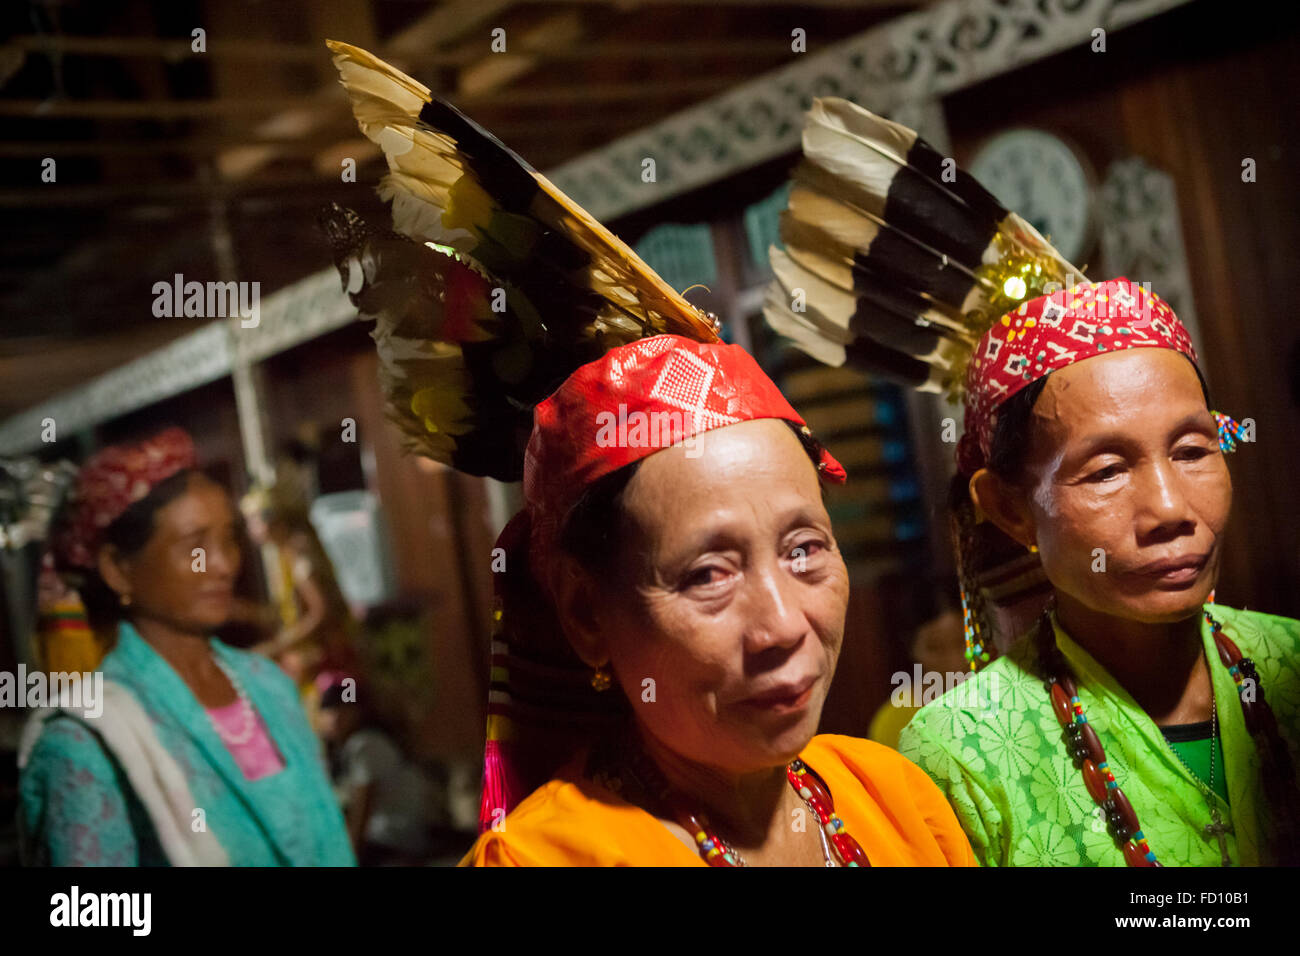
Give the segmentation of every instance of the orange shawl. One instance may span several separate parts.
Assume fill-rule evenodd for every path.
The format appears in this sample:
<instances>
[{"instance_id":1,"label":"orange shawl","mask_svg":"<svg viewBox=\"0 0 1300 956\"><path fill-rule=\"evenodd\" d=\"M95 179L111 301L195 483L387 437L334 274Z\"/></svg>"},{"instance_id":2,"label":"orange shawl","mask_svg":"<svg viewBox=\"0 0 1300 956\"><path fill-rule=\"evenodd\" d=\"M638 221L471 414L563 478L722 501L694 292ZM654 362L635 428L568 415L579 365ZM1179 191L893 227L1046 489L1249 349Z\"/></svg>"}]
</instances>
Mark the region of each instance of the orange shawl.
<instances>
[{"instance_id":1,"label":"orange shawl","mask_svg":"<svg viewBox=\"0 0 1300 956\"><path fill-rule=\"evenodd\" d=\"M698 866L707 865L656 818L581 775L581 758L535 791L505 818L501 830L485 832L459 865L464 866ZM816 735L800 755L828 784L835 802L835 810L875 866L976 866L972 849L946 799L925 773L893 750L867 740L837 735Z\"/></svg>"}]
</instances>

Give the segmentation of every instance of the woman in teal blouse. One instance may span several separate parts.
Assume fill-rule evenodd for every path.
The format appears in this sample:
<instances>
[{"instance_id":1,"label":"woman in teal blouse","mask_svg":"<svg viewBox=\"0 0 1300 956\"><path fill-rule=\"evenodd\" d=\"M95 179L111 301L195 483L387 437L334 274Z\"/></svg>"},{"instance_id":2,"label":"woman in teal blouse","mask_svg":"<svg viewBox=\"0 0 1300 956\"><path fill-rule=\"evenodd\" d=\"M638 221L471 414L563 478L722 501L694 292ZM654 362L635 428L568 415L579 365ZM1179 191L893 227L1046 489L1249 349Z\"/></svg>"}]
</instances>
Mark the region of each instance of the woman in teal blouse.
<instances>
[{"instance_id":1,"label":"woman in teal blouse","mask_svg":"<svg viewBox=\"0 0 1300 956\"><path fill-rule=\"evenodd\" d=\"M240 556L229 495L194 467L192 442L175 428L139 446L107 448L84 467L60 548L63 565L81 572L79 585L93 624L115 615L116 645L103 661L103 712L70 708L35 713L20 748L21 831L25 862L62 865L355 865L341 813L325 775L320 746L303 713L293 683L266 658L226 646L209 635L230 617Z\"/></svg>"}]
</instances>

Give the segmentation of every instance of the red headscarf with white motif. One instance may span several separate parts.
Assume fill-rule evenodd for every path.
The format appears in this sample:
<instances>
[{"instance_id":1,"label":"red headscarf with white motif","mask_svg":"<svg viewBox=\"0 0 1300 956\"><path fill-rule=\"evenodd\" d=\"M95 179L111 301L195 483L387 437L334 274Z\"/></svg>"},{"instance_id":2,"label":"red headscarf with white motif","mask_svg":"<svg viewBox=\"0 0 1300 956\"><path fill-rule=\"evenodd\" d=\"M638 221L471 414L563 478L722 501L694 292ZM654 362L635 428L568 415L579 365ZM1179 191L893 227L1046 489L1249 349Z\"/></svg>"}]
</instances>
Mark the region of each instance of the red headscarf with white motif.
<instances>
[{"instance_id":1,"label":"red headscarf with white motif","mask_svg":"<svg viewBox=\"0 0 1300 956\"><path fill-rule=\"evenodd\" d=\"M1084 282L1069 289L1029 300L997 321L980 340L967 367L965 401L965 430L958 446L958 465L963 474L971 475L988 462L998 407L1022 389L1053 371L1099 355L1140 347L1167 348L1183 353L1196 365L1197 357L1188 332L1167 303L1141 285L1122 277L1099 283Z\"/></svg>"}]
</instances>

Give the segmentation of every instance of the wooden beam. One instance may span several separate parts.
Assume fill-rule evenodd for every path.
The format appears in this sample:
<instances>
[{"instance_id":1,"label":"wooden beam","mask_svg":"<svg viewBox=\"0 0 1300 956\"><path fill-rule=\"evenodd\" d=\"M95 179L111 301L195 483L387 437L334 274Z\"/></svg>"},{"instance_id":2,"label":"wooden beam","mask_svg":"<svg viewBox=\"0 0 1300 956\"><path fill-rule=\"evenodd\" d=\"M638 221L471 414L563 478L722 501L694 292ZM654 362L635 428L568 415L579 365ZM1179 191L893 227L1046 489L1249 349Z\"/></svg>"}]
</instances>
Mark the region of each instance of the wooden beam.
<instances>
[{"instance_id":1,"label":"wooden beam","mask_svg":"<svg viewBox=\"0 0 1300 956\"><path fill-rule=\"evenodd\" d=\"M888 10L892 8L914 9L934 4L940 0L516 0L522 4L545 5L561 5L616 6L625 9L641 6L678 6L691 7L725 6L763 8L782 7L796 10L800 7L815 7L819 8Z\"/></svg>"},{"instance_id":2,"label":"wooden beam","mask_svg":"<svg viewBox=\"0 0 1300 956\"><path fill-rule=\"evenodd\" d=\"M0 190L0 208L21 208L95 206L136 203L147 204L168 202L177 203L209 202L216 196L235 200L272 192L287 202L293 198L291 193L296 190L311 190L316 201L322 201L318 191L329 182L318 176L297 175L272 177L240 183L214 183L210 185L198 181L162 182L109 185L75 185L47 184L37 188Z\"/></svg>"},{"instance_id":3,"label":"wooden beam","mask_svg":"<svg viewBox=\"0 0 1300 956\"><path fill-rule=\"evenodd\" d=\"M0 142L0 157L22 158L67 157L133 156L167 154L173 155L210 156L238 141L245 145L274 144L283 155L314 155L321 147L321 143L295 139L257 139L229 138L199 137L188 139L160 139L142 138L128 141L79 140L27 142Z\"/></svg>"},{"instance_id":4,"label":"wooden beam","mask_svg":"<svg viewBox=\"0 0 1300 956\"><path fill-rule=\"evenodd\" d=\"M734 85L744 78L733 74L721 74L711 72L669 81L609 83L511 89L456 98L456 105L466 108L489 106L540 106L573 103L607 104L633 102L650 103L659 99L671 99L710 95Z\"/></svg>"},{"instance_id":5,"label":"wooden beam","mask_svg":"<svg viewBox=\"0 0 1300 956\"><path fill-rule=\"evenodd\" d=\"M513 51L508 44L505 52L483 54L477 62L461 71L457 84L459 94L466 98L500 89L519 77L535 69L539 64L538 57L529 52ZM524 51L538 48L561 49L574 47L584 36L584 23L575 10L567 10L548 17L541 23L523 32L520 45Z\"/></svg>"},{"instance_id":6,"label":"wooden beam","mask_svg":"<svg viewBox=\"0 0 1300 956\"><path fill-rule=\"evenodd\" d=\"M27 99L13 100L0 99L0 116L33 119L52 119L75 118L99 120L142 120L207 119L224 116L266 113L301 107L310 97L282 97L260 99L147 100L133 101L56 99L36 100Z\"/></svg>"},{"instance_id":7,"label":"wooden beam","mask_svg":"<svg viewBox=\"0 0 1300 956\"><path fill-rule=\"evenodd\" d=\"M793 55L790 38L765 39L738 37L733 40L713 40L630 43L618 41L589 40L578 46L554 49L524 44L524 52L542 61L608 60L613 59L624 61L692 61L699 65L706 65L709 58L742 57L749 59L773 58Z\"/></svg>"},{"instance_id":8,"label":"wooden beam","mask_svg":"<svg viewBox=\"0 0 1300 956\"><path fill-rule=\"evenodd\" d=\"M316 44L285 44L262 42L209 41L207 54L192 53L188 40L167 40L143 37L122 37L118 38L22 36L14 38L0 48L13 47L29 52L42 53L55 49L66 55L101 55L107 57L159 57L170 61L207 56L216 58L270 60L298 63L317 63L325 57ZM735 40L712 40L633 43L614 41L591 40L572 47L552 47L525 39L519 42L519 51L543 61L604 60L609 59L641 61L700 61L721 57L775 57L792 54L789 38L764 39L738 36ZM423 52L418 56L421 67L461 68L469 66L484 58L480 47L467 47L459 49ZM122 44L122 51L112 48Z\"/></svg>"},{"instance_id":9,"label":"wooden beam","mask_svg":"<svg viewBox=\"0 0 1300 956\"><path fill-rule=\"evenodd\" d=\"M412 62L423 62L503 14L513 5L514 0L449 0L420 18L386 42L376 52L397 67L409 71ZM275 128L280 121L289 120L299 127L299 135L305 136L332 122L338 107L346 105L346 99L340 97L338 82L331 81L322 86L320 105L312 111L273 117L264 128ZM244 151L231 160L217 159L218 167L245 177L250 177L279 154L273 150L263 150L257 155ZM332 32L336 22L325 15L313 22L314 29L328 29ZM325 70L332 70L323 41L319 48ZM365 44L367 39L351 34L337 38Z\"/></svg>"},{"instance_id":10,"label":"wooden beam","mask_svg":"<svg viewBox=\"0 0 1300 956\"><path fill-rule=\"evenodd\" d=\"M223 150L246 146L273 145L281 157L299 158L310 157L352 141L345 136L356 129L350 117L340 112L337 134L325 129L307 138L279 136L247 138L232 134L229 138L207 136L185 139L142 138L125 141L101 140L50 140L35 142L0 142L0 158L21 158L179 155L201 157L211 156ZM569 112L565 116L536 120L504 120L492 123L493 132L509 143L512 139L562 137L567 131L608 129L611 124L610 116L584 112ZM652 108L641 114L641 123L648 122L658 115ZM619 125L627 125L628 115L620 114ZM359 154L344 153L360 161Z\"/></svg>"},{"instance_id":11,"label":"wooden beam","mask_svg":"<svg viewBox=\"0 0 1300 956\"><path fill-rule=\"evenodd\" d=\"M10 38L4 45L27 53L78 56L160 58L172 62L193 58L242 59L296 63L312 63L320 57L316 44L296 44L251 40L227 40L213 39L205 41L205 51L194 52L190 37L176 39L132 36L107 37L52 35L21 35Z\"/></svg>"}]
</instances>

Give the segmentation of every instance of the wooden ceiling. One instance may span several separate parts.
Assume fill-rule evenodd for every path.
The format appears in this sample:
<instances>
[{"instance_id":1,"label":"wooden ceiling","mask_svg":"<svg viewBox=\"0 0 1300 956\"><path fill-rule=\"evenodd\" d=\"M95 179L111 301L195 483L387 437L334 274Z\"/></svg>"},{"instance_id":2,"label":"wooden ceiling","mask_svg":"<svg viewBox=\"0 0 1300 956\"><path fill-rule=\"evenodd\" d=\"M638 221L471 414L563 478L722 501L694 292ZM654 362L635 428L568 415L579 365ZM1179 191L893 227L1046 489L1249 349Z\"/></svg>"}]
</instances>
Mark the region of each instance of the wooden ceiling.
<instances>
[{"instance_id":1,"label":"wooden ceiling","mask_svg":"<svg viewBox=\"0 0 1300 956\"><path fill-rule=\"evenodd\" d=\"M130 0L122 2L33 0L4 4L0 22L0 113L7 131L0 144L0 420L193 329L204 320L154 318L152 285L177 273L202 282L222 278L216 251L225 235L240 280L260 281L262 296L326 266L329 260L314 221L318 205L336 199L377 217L385 215L372 191L384 168L376 147L360 138L323 41L328 36L371 49L453 101L543 170L790 61L792 30L803 28L810 53L923 4L866 0L810 0L792 4L755 0L448 0L439 4L413 0ZM341 162L357 160L357 183L342 183ZM504 28L507 52L492 52L493 29ZM42 181L47 158L54 160L55 182ZM204 52L193 50L194 29L203 29Z\"/></svg>"}]
</instances>

